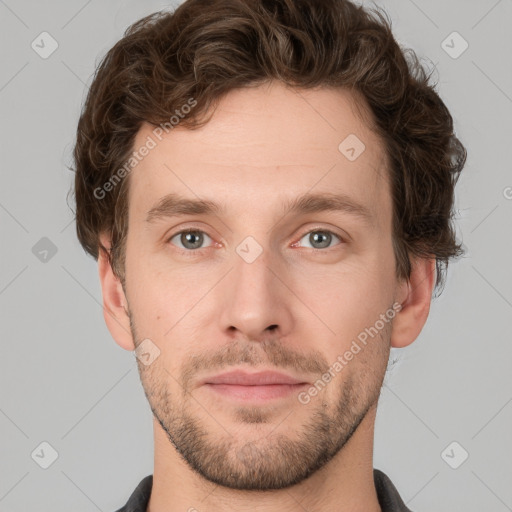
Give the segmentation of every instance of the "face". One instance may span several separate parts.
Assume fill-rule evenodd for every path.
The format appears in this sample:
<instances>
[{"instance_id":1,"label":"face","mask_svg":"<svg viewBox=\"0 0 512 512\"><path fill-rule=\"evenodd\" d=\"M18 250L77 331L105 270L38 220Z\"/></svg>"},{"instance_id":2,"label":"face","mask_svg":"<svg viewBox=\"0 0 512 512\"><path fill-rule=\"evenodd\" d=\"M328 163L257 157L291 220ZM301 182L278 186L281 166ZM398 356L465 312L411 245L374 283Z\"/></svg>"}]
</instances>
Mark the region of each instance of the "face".
<instances>
[{"instance_id":1,"label":"face","mask_svg":"<svg viewBox=\"0 0 512 512\"><path fill-rule=\"evenodd\" d=\"M277 489L297 484L332 460L346 444L370 410L376 406L388 360L396 286L391 234L392 206L383 144L360 118L352 102L354 98L346 91L323 89L296 92L277 84L232 92L222 100L212 119L199 130L178 127L157 136L149 125L144 125L137 136L134 150L146 144L150 136L156 144L130 174L129 227L126 250L126 298L133 338L137 346L144 342L157 357L148 365L137 359L141 381L155 417L167 437L191 468L208 480L235 489ZM251 374L272 370L293 379L295 383L249 386L222 383L214 377L236 370ZM189 202L203 200L202 207Z\"/></svg>"}]
</instances>

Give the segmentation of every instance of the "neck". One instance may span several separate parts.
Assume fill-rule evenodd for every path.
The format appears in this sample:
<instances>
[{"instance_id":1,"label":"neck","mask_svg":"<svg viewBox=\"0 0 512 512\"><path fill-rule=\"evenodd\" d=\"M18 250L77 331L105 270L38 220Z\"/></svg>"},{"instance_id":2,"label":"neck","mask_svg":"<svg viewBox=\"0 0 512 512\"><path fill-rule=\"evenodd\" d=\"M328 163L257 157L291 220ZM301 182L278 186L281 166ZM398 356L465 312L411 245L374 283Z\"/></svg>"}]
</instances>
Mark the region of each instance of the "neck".
<instances>
[{"instance_id":1,"label":"neck","mask_svg":"<svg viewBox=\"0 0 512 512\"><path fill-rule=\"evenodd\" d=\"M243 491L222 487L206 480L191 469L178 453L157 421L153 420L154 432L155 460L152 490L147 512L202 512L207 510L211 512L251 511L264 512L286 512L301 509L313 512L332 510L339 512L381 512L374 483L373 472L373 442L376 407L372 407L350 439L334 458L308 478L295 486L283 489L267 491Z\"/></svg>"}]
</instances>

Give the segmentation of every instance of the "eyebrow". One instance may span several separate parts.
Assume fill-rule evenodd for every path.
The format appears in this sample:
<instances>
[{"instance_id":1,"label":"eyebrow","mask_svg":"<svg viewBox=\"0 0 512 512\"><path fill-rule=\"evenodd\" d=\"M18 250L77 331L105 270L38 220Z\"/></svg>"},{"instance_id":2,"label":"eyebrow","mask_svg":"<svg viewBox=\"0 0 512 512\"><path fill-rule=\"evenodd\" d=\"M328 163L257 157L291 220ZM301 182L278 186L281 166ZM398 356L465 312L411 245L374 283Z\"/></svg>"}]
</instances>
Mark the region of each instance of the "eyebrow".
<instances>
[{"instance_id":1,"label":"eyebrow","mask_svg":"<svg viewBox=\"0 0 512 512\"><path fill-rule=\"evenodd\" d=\"M345 194L321 193L307 193L283 202L283 216L289 213L298 214L318 213L326 211L343 212L357 218L372 227L374 216L371 210ZM174 193L170 193L160 199L147 213L146 219L148 223L167 218L185 215L225 215L226 209L224 205L205 199L189 199Z\"/></svg>"}]
</instances>

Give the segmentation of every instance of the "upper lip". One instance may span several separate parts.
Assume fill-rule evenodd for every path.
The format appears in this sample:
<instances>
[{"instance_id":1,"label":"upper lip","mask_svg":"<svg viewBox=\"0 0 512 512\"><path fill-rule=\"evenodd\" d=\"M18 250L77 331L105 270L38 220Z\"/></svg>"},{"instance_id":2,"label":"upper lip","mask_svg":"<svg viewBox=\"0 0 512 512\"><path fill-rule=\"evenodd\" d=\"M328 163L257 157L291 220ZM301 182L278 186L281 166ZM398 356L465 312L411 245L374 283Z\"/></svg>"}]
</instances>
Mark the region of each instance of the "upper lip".
<instances>
[{"instance_id":1,"label":"upper lip","mask_svg":"<svg viewBox=\"0 0 512 512\"><path fill-rule=\"evenodd\" d=\"M259 385L286 384L290 385L297 384L304 384L304 381L279 372L271 371L262 371L255 373L250 373L240 370L236 370L205 378L202 382L202 384L224 384L254 386Z\"/></svg>"}]
</instances>

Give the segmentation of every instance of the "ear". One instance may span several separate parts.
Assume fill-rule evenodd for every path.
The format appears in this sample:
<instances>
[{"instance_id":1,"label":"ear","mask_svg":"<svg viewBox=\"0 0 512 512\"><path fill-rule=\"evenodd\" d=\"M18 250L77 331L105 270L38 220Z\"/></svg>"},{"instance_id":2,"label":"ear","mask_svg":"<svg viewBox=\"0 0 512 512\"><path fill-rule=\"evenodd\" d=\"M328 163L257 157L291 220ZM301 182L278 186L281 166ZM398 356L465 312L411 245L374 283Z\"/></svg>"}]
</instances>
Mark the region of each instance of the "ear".
<instances>
[{"instance_id":1,"label":"ear","mask_svg":"<svg viewBox=\"0 0 512 512\"><path fill-rule=\"evenodd\" d=\"M411 261L412 268L409 280L400 282L398 286L397 300L402 304L402 308L396 315L393 321L391 337L391 347L398 348L402 348L411 344L418 337L426 322L430 309L433 288L435 283L436 273L436 262L435 258L430 259L426 258L417 258Z\"/></svg>"},{"instance_id":2,"label":"ear","mask_svg":"<svg viewBox=\"0 0 512 512\"><path fill-rule=\"evenodd\" d=\"M112 336L117 344L126 350L133 351L135 347L130 327L130 319L128 313L128 305L122 285L118 277L114 274L106 253L100 248L98 260L99 275L103 299L103 313L106 324ZM110 251L110 239L107 234L101 233L100 238L103 245Z\"/></svg>"}]
</instances>

